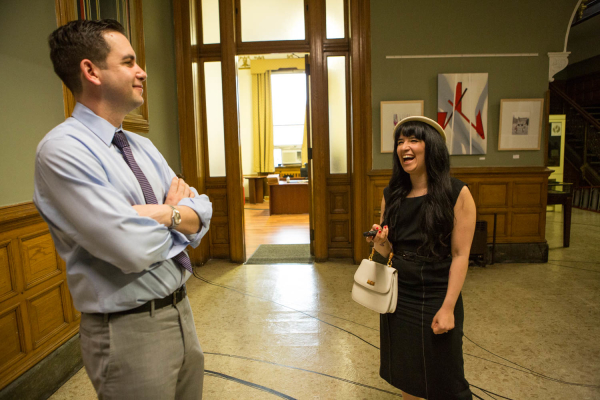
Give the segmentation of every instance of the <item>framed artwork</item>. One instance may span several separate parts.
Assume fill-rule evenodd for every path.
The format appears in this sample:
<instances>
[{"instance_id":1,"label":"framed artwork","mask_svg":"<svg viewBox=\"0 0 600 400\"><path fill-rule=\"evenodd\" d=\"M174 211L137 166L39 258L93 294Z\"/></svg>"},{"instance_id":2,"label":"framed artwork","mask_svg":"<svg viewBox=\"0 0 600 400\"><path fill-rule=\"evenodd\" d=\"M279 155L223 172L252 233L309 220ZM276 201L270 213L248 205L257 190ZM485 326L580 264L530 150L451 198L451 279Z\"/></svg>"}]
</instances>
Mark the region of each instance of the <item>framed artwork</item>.
<instances>
[{"instance_id":1,"label":"framed artwork","mask_svg":"<svg viewBox=\"0 0 600 400\"><path fill-rule=\"evenodd\" d=\"M498 150L539 150L541 147L541 135L543 112L543 99L502 99L500 107L500 120Z\"/></svg>"},{"instance_id":2,"label":"framed artwork","mask_svg":"<svg viewBox=\"0 0 600 400\"><path fill-rule=\"evenodd\" d=\"M488 73L474 73L472 74L438 74L438 95L437 122L444 128L448 150L451 155L474 155L487 154L487 145Z\"/></svg>"},{"instance_id":3,"label":"framed artwork","mask_svg":"<svg viewBox=\"0 0 600 400\"><path fill-rule=\"evenodd\" d=\"M398 122L404 118L411 116L423 116L424 108L424 100L414 100L412 101L383 101L380 103L381 121L381 153L393 153L395 148L394 137L394 130Z\"/></svg>"}]
</instances>

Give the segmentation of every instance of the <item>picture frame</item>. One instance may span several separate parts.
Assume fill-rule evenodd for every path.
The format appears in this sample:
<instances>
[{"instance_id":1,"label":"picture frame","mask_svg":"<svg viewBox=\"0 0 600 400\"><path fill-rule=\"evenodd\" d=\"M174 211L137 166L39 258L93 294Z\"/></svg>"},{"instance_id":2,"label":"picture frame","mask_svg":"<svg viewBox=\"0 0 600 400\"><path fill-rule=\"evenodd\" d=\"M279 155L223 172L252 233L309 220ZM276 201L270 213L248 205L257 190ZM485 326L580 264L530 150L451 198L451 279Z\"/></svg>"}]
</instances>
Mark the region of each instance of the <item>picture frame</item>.
<instances>
[{"instance_id":1,"label":"picture frame","mask_svg":"<svg viewBox=\"0 0 600 400\"><path fill-rule=\"evenodd\" d=\"M424 100L409 100L405 101L380 101L381 125L381 153L393 153L395 148L394 143L394 130L397 123L404 118L411 116L423 116L424 110Z\"/></svg>"},{"instance_id":2,"label":"picture frame","mask_svg":"<svg viewBox=\"0 0 600 400\"><path fill-rule=\"evenodd\" d=\"M541 134L543 123L543 107L544 99L540 98L538 99L501 99L500 114L498 148L499 151L529 150L541 150Z\"/></svg>"},{"instance_id":3,"label":"picture frame","mask_svg":"<svg viewBox=\"0 0 600 400\"><path fill-rule=\"evenodd\" d=\"M450 155L487 155L488 127L488 106L489 100L488 89L489 73L452 73L450 74L438 74L438 88L437 123L443 128L446 135L446 143Z\"/></svg>"}]
</instances>

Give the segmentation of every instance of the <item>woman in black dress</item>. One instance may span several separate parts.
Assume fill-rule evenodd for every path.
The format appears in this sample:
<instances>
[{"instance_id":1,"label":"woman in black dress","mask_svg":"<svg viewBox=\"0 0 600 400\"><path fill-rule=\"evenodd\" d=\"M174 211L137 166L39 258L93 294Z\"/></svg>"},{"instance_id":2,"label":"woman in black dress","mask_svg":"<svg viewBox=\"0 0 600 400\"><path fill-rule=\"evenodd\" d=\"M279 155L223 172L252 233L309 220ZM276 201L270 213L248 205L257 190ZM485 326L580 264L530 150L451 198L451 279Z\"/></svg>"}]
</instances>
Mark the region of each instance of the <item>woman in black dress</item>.
<instances>
[{"instance_id":1,"label":"woman in black dress","mask_svg":"<svg viewBox=\"0 0 600 400\"><path fill-rule=\"evenodd\" d=\"M459 400L472 399L472 395L464 375L462 344L464 314L461 293L468 267L468 260L475 227L476 211L472 196L464 183L449 176L449 155L446 147L444 130L435 121L424 117L408 117L397 123L394 134L396 149L393 159L393 173L389 185L383 192L381 225L372 226L379 233L372 239L376 250L386 258L393 251L393 267L398 270L398 304L394 314L382 314L380 319L381 361L380 374L383 379L401 390L405 400L424 398L428 400Z\"/></svg>"}]
</instances>

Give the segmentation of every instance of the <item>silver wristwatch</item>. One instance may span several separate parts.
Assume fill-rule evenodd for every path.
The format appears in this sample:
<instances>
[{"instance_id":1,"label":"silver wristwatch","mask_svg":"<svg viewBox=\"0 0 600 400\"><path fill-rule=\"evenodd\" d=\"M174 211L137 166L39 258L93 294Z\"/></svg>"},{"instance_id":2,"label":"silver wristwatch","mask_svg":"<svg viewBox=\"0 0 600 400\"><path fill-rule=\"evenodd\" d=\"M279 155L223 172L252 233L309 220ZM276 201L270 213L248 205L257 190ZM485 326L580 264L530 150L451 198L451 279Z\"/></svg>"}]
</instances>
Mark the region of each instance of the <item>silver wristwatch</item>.
<instances>
[{"instance_id":1,"label":"silver wristwatch","mask_svg":"<svg viewBox=\"0 0 600 400\"><path fill-rule=\"evenodd\" d=\"M181 215L178 209L175 207L171 205L168 206L171 207L172 211L171 226L168 228L176 228L181 222Z\"/></svg>"}]
</instances>

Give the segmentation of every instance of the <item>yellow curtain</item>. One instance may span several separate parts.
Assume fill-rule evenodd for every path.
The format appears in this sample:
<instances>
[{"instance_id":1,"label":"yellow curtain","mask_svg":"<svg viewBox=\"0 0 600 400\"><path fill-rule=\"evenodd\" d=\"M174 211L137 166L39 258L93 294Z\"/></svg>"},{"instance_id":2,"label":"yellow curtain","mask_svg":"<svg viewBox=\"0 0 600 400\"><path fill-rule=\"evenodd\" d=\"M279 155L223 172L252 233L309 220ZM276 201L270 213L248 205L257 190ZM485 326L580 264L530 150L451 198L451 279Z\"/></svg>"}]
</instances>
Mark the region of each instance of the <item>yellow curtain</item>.
<instances>
[{"instance_id":1,"label":"yellow curtain","mask_svg":"<svg viewBox=\"0 0 600 400\"><path fill-rule=\"evenodd\" d=\"M272 104L271 91L271 70L264 73L252 74L253 115L254 161L253 163L255 172L262 173L274 172L274 158Z\"/></svg>"},{"instance_id":2,"label":"yellow curtain","mask_svg":"<svg viewBox=\"0 0 600 400\"><path fill-rule=\"evenodd\" d=\"M302 164L303 168L306 162L307 164L308 160L307 141L307 136L308 132L307 125L308 116L306 114L305 116L304 133L302 147L301 154Z\"/></svg>"}]
</instances>

